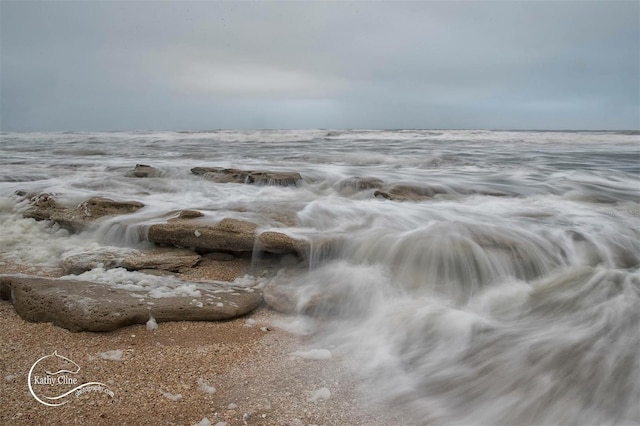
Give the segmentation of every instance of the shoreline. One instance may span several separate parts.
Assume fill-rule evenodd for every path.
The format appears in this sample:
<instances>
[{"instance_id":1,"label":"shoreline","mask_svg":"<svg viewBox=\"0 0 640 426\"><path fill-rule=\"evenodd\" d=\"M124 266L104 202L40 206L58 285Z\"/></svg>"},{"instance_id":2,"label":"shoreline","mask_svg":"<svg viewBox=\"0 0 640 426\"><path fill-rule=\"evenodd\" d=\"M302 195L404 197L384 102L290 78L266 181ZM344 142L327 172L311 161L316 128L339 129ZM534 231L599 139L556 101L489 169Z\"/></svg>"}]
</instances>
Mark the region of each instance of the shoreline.
<instances>
[{"instance_id":1,"label":"shoreline","mask_svg":"<svg viewBox=\"0 0 640 426\"><path fill-rule=\"evenodd\" d=\"M0 301L0 326L3 336L0 352L0 396L3 402L0 423L8 425L67 423L71 424L194 425L206 418L214 425L221 421L229 425L336 425L409 424L367 401L356 376L348 367L349 355L335 353L331 359L315 360L291 356L292 352L312 349L309 337L292 333L271 324L291 318L263 306L247 315L226 321L204 322L168 322L159 324L157 330L148 330L145 325L134 325L107 332L72 332L49 323L31 323L20 318L9 301ZM28 390L28 372L36 360L55 351L80 365L80 384L94 381L106 384L114 397L89 391L78 397L70 394L68 404L58 407L48 407L38 403ZM3 272L18 272L29 269L23 265L4 263ZM314 394L322 396L322 388L329 388L330 398L311 401Z\"/></svg>"}]
</instances>

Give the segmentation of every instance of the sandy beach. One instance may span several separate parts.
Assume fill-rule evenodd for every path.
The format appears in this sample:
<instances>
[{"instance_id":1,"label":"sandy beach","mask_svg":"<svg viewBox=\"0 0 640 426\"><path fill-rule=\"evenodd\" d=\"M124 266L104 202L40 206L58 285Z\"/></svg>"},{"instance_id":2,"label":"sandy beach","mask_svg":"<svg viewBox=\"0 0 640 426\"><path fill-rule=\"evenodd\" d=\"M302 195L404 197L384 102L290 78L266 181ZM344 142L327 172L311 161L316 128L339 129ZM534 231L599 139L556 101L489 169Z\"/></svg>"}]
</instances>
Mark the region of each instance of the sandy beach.
<instances>
[{"instance_id":1,"label":"sandy beach","mask_svg":"<svg viewBox=\"0 0 640 426\"><path fill-rule=\"evenodd\" d=\"M72 332L48 323L31 323L20 319L9 302L3 300L0 304L0 397L2 401L0 423L7 425L62 424L103 425L195 425L207 418L211 424L246 425L342 425L404 424L380 408L374 409L364 398L357 380L348 370L348 354L337 355L327 360L304 359L290 354L296 351L309 349L307 338L271 325L287 317L263 306L246 317L221 322L178 322L160 323L157 330L148 330L145 325L130 326L106 333ZM59 407L48 407L36 401L29 391L27 381L29 369L41 357L55 351L80 365L80 383L95 381L107 384L114 397L90 391L78 397L71 395L67 404ZM30 268L5 262L2 273L25 272ZM324 388L330 389L330 399L311 401L315 391ZM38 270L41 275L56 275L54 270Z\"/></svg>"}]
</instances>

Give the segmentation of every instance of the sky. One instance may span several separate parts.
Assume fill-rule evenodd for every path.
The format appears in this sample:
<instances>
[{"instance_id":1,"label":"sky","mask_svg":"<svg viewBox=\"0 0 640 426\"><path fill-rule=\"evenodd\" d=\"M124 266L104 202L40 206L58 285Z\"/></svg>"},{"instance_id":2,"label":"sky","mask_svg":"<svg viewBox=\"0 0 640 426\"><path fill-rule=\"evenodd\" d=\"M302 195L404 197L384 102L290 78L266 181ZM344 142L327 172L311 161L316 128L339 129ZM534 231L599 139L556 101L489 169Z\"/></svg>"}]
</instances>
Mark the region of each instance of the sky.
<instances>
[{"instance_id":1,"label":"sky","mask_svg":"<svg viewBox=\"0 0 640 426\"><path fill-rule=\"evenodd\" d=\"M395 129L640 129L640 1L419 1L299 2L143 1L0 1L0 131L72 131L326 128Z\"/></svg>"}]
</instances>

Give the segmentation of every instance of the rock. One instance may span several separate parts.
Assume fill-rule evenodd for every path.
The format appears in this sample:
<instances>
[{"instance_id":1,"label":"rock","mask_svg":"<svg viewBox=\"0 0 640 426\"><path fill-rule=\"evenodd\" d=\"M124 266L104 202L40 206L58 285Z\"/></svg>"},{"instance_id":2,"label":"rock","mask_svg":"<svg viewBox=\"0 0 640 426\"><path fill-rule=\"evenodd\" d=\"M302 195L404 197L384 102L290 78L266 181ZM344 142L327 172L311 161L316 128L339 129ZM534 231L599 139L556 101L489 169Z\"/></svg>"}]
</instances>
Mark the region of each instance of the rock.
<instances>
[{"instance_id":1,"label":"rock","mask_svg":"<svg viewBox=\"0 0 640 426\"><path fill-rule=\"evenodd\" d=\"M115 201L108 198L100 197L94 197L76 206L76 210L80 210L85 216L95 218L112 215L120 215L133 213L142 208L145 204L135 201Z\"/></svg>"},{"instance_id":2,"label":"rock","mask_svg":"<svg viewBox=\"0 0 640 426\"><path fill-rule=\"evenodd\" d=\"M194 266L200 259L199 255L190 250L171 248L158 248L153 250L143 251L130 249L117 251L108 249L75 254L66 257L61 260L61 264L66 274L80 274L98 267L109 269L121 267L132 271L155 270L178 272Z\"/></svg>"},{"instance_id":3,"label":"rock","mask_svg":"<svg viewBox=\"0 0 640 426\"><path fill-rule=\"evenodd\" d=\"M149 251L140 251L124 259L123 266L129 270L138 270L155 269L174 272L178 272L194 266L200 261L201 256L188 249L166 248L159 248Z\"/></svg>"},{"instance_id":4,"label":"rock","mask_svg":"<svg viewBox=\"0 0 640 426\"><path fill-rule=\"evenodd\" d=\"M31 207L26 210L23 214L24 217L39 220L50 220L57 223L62 227L76 232L80 232L87 228L91 223L100 218L106 216L120 215L133 213L145 205L135 201L116 201L102 197L94 197L81 203L73 208L67 208L61 205L57 202L52 194L43 193L31 198Z\"/></svg>"},{"instance_id":5,"label":"rock","mask_svg":"<svg viewBox=\"0 0 640 426\"><path fill-rule=\"evenodd\" d=\"M57 202L55 198L55 195L47 193L40 193L42 194L35 195L30 198L31 207L30 207L22 214L26 218L32 218L36 220L53 220L52 217L57 214L62 214L66 209Z\"/></svg>"},{"instance_id":6,"label":"rock","mask_svg":"<svg viewBox=\"0 0 640 426\"><path fill-rule=\"evenodd\" d=\"M122 267L126 254L127 253L105 249L101 250L81 253L76 253L62 258L60 264L66 274L79 274L100 267L107 269Z\"/></svg>"},{"instance_id":7,"label":"rock","mask_svg":"<svg viewBox=\"0 0 640 426\"><path fill-rule=\"evenodd\" d=\"M292 253L301 256L309 251L309 242L294 238L283 233L272 231L257 233L258 224L236 219L226 218L216 224L205 223L197 220L186 219L178 217L165 223L153 225L148 230L148 240L156 244L165 246L186 247L192 248L201 252L252 252L256 249L271 253L280 254Z\"/></svg>"},{"instance_id":8,"label":"rock","mask_svg":"<svg viewBox=\"0 0 640 426\"><path fill-rule=\"evenodd\" d=\"M409 185L392 185L394 186L385 187L374 192L374 196L378 198L383 198L396 201L419 201L428 199L439 194L447 194L448 192L445 188L439 187L425 187Z\"/></svg>"},{"instance_id":9,"label":"rock","mask_svg":"<svg viewBox=\"0 0 640 426\"><path fill-rule=\"evenodd\" d=\"M240 183L266 185L285 186L295 186L302 178L300 174L296 172L284 172L258 171L234 169L203 167L196 167L191 169L193 174L200 175L207 179L212 180L218 183Z\"/></svg>"},{"instance_id":10,"label":"rock","mask_svg":"<svg viewBox=\"0 0 640 426\"><path fill-rule=\"evenodd\" d=\"M301 255L309 251L309 245L308 241L296 239L283 233L271 231L267 231L260 234L258 238L262 249L267 252L280 254L291 253L295 253Z\"/></svg>"},{"instance_id":11,"label":"rock","mask_svg":"<svg viewBox=\"0 0 640 426\"><path fill-rule=\"evenodd\" d=\"M251 222L236 219L226 218L215 224L211 224L191 219L176 218L165 223L152 225L148 232L148 240L159 245L182 247L190 247L202 251L221 251L248 252L253 250L256 233L257 225Z\"/></svg>"},{"instance_id":12,"label":"rock","mask_svg":"<svg viewBox=\"0 0 640 426\"><path fill-rule=\"evenodd\" d=\"M383 186L384 182L378 178L366 177L350 177L352 178L347 178L340 181L334 187L341 193L353 193L365 190L375 189L379 189Z\"/></svg>"},{"instance_id":13,"label":"rock","mask_svg":"<svg viewBox=\"0 0 640 426\"><path fill-rule=\"evenodd\" d=\"M142 164L136 164L136 165L133 171L133 176L141 178L154 177L159 176L159 170L151 166Z\"/></svg>"},{"instance_id":14,"label":"rock","mask_svg":"<svg viewBox=\"0 0 640 426\"><path fill-rule=\"evenodd\" d=\"M202 217L204 216L204 214L198 211L194 210L183 210L179 212L178 217L179 218L188 219Z\"/></svg>"},{"instance_id":15,"label":"rock","mask_svg":"<svg viewBox=\"0 0 640 426\"><path fill-rule=\"evenodd\" d=\"M230 287L211 284L197 284L201 297L191 295L170 297L152 298L145 292L134 292L103 284L71 280L6 275L0 277L0 294L5 298L8 293L16 311L23 319L33 322L49 322L72 331L110 331L133 324L145 324L152 316L157 322L180 321L204 321L225 320L241 316L257 308L263 300L260 293L251 289Z\"/></svg>"}]
</instances>

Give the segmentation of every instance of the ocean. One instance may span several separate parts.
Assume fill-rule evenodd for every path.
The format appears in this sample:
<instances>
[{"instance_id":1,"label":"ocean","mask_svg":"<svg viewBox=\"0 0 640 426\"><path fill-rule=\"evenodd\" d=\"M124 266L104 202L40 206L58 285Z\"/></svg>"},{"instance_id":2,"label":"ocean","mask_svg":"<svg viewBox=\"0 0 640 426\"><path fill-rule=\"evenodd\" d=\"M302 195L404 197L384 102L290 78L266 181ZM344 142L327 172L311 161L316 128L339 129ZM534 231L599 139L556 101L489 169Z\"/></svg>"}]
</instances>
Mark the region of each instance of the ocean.
<instances>
[{"instance_id":1,"label":"ocean","mask_svg":"<svg viewBox=\"0 0 640 426\"><path fill-rule=\"evenodd\" d=\"M171 211L197 209L213 222L226 218L244 219L310 242L303 267L284 266L270 283L288 289L298 307L312 300L331 299L331 310L320 305L312 317L299 313L314 343L348 357L371 400L412 414L420 422L436 424L573 425L640 424L640 134L636 132L412 130L349 130L217 131L204 132L0 133L0 261L30 265L34 270L54 266L71 253L148 247L147 227L166 220ZM100 225L75 235L57 226L21 217L26 206L15 191L55 194L60 203L72 206L94 196L143 202L145 207L129 215L103 220ZM217 183L191 173L198 166L299 173L303 179L294 186ZM105 282L135 280L135 273L97 268L91 277ZM137 178L130 175L135 164L148 164L159 171L155 177ZM261 260L257 254L253 260L258 271ZM274 216L291 218L275 224Z\"/></svg>"}]
</instances>

